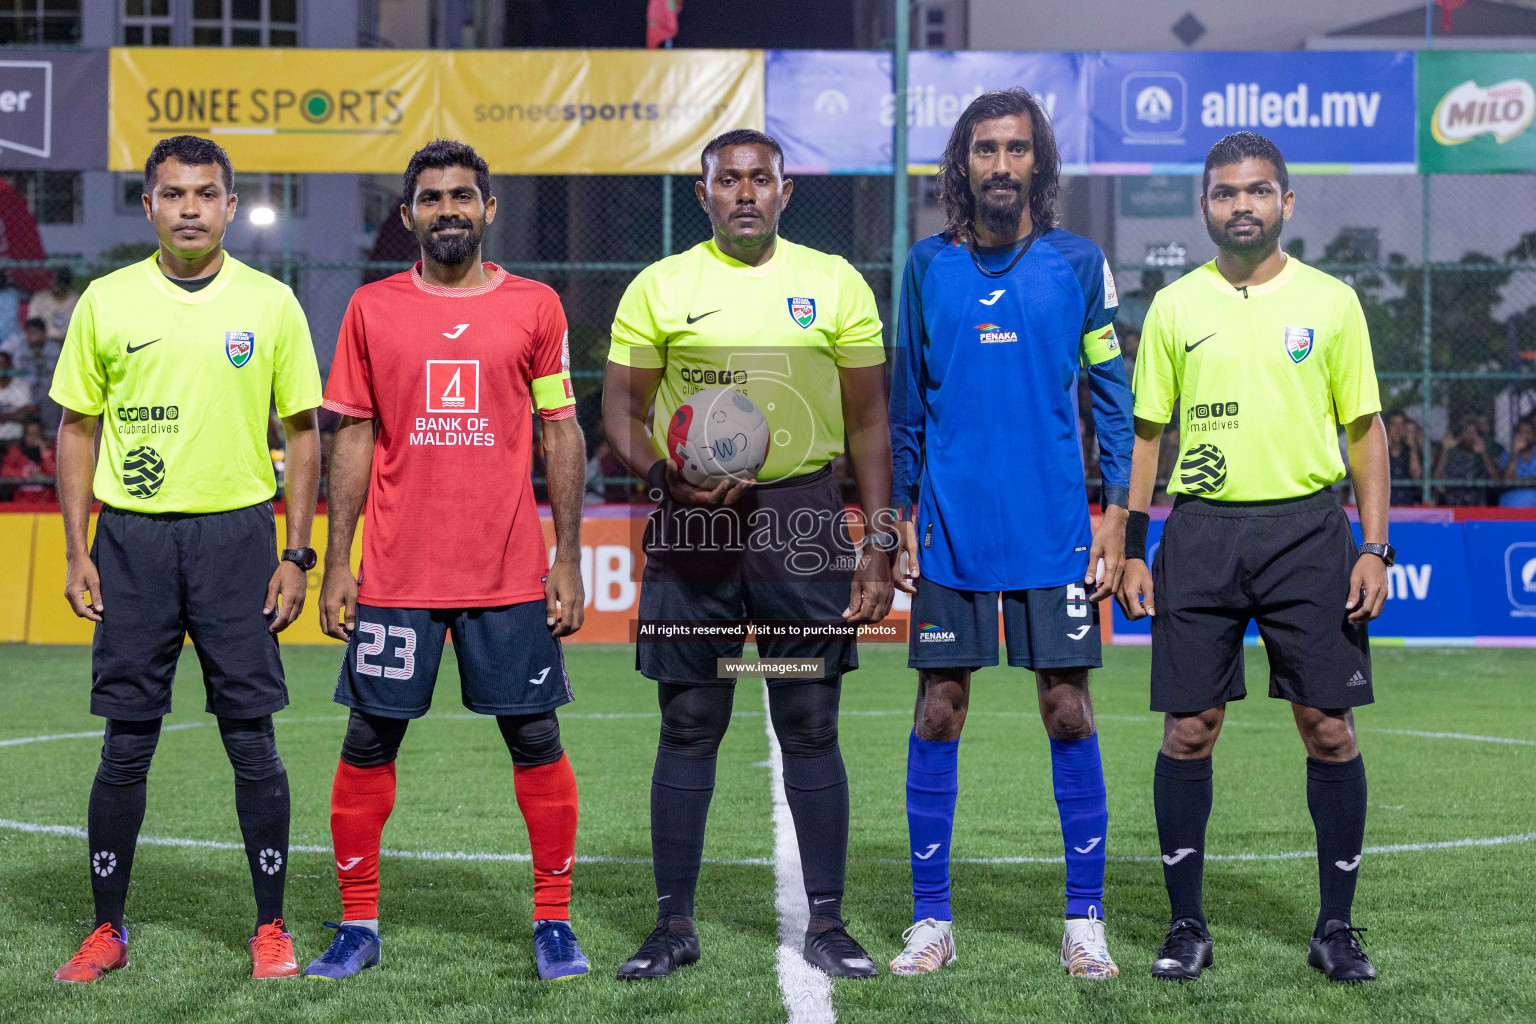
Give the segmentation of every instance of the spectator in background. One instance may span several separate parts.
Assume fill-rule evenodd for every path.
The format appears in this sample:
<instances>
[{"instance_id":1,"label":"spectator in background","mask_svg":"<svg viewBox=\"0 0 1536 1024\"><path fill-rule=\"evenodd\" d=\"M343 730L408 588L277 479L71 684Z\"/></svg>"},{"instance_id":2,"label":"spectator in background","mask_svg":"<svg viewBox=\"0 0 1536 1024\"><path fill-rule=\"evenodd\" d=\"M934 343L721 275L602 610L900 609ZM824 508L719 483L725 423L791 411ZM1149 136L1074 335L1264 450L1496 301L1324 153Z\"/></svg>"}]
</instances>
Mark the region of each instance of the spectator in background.
<instances>
[{"instance_id":1,"label":"spectator in background","mask_svg":"<svg viewBox=\"0 0 1536 1024\"><path fill-rule=\"evenodd\" d=\"M1115 324L1115 332L1120 341L1122 356L1127 374L1133 375L1141 334L1140 326L1124 321L1120 321Z\"/></svg>"},{"instance_id":2,"label":"spectator in background","mask_svg":"<svg viewBox=\"0 0 1536 1024\"><path fill-rule=\"evenodd\" d=\"M1413 428L1418 426L1401 411L1394 411L1386 417L1386 428L1389 445L1390 475L1394 483L1390 493L1390 504L1394 506L1408 506L1420 504L1422 498L1422 487L1396 483L1400 480L1423 481L1422 448L1412 442Z\"/></svg>"},{"instance_id":3,"label":"spectator in background","mask_svg":"<svg viewBox=\"0 0 1536 1024\"><path fill-rule=\"evenodd\" d=\"M57 500L51 479L56 475L55 451L44 435L42 422L33 417L24 424L22 439L7 448L0 460L0 477L11 479L41 478L42 482L16 486L14 500L20 502L38 502L51 503Z\"/></svg>"},{"instance_id":4,"label":"spectator in background","mask_svg":"<svg viewBox=\"0 0 1536 1024\"><path fill-rule=\"evenodd\" d=\"M1476 414L1468 414L1461 417L1457 431L1446 433L1432 476L1441 479L1470 481L1482 478L1498 478L1501 473L1490 455L1487 444L1480 431ZM1441 493L1441 504L1459 506L1487 504L1488 492L1484 486L1443 486Z\"/></svg>"},{"instance_id":5,"label":"spectator in background","mask_svg":"<svg viewBox=\"0 0 1536 1024\"><path fill-rule=\"evenodd\" d=\"M11 354L15 371L28 381L37 404L37 416L43 423L46 436L56 435L63 409L47 394L60 353L60 343L47 339L45 326L40 318L30 318L23 333L13 335L0 345L0 350Z\"/></svg>"},{"instance_id":6,"label":"spectator in background","mask_svg":"<svg viewBox=\"0 0 1536 1024\"><path fill-rule=\"evenodd\" d=\"M21 323L20 312L23 294L12 285L4 271L0 271L0 336L9 336L19 328Z\"/></svg>"},{"instance_id":7,"label":"spectator in background","mask_svg":"<svg viewBox=\"0 0 1536 1024\"><path fill-rule=\"evenodd\" d=\"M61 345L66 334L71 317L79 297L72 289L73 274L69 268L57 268L52 271L51 290L34 293L28 305L28 317L41 319L44 323L47 339Z\"/></svg>"},{"instance_id":8,"label":"spectator in background","mask_svg":"<svg viewBox=\"0 0 1536 1024\"><path fill-rule=\"evenodd\" d=\"M1486 413L1478 413L1474 415L1479 434L1483 439L1489 455L1495 465L1501 465L1505 454L1504 448L1496 439L1491 419Z\"/></svg>"},{"instance_id":9,"label":"spectator in background","mask_svg":"<svg viewBox=\"0 0 1536 1024\"><path fill-rule=\"evenodd\" d=\"M10 333L0 344L0 350L9 354L17 371L38 378L43 385L49 383L61 349L60 343L48 339L44 320L34 317L27 320L22 330Z\"/></svg>"},{"instance_id":10,"label":"spectator in background","mask_svg":"<svg viewBox=\"0 0 1536 1024\"><path fill-rule=\"evenodd\" d=\"M0 452L23 437L25 422L35 416L36 412L29 380L14 371L14 362L9 352L0 352Z\"/></svg>"},{"instance_id":11,"label":"spectator in background","mask_svg":"<svg viewBox=\"0 0 1536 1024\"><path fill-rule=\"evenodd\" d=\"M1528 508L1536 507L1536 415L1518 422L1512 435L1510 451L1503 456L1503 479L1510 481L1524 480L1527 485L1505 491L1499 498L1499 506Z\"/></svg>"}]
</instances>

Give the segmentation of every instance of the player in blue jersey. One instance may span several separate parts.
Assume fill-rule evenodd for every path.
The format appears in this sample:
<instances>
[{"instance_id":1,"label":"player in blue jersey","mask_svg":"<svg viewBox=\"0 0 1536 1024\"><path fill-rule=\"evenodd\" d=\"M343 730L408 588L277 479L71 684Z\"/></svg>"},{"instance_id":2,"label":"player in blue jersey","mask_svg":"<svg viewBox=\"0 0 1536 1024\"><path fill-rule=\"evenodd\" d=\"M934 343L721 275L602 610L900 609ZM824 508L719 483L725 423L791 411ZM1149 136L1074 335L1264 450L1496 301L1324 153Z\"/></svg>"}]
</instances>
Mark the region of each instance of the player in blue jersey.
<instances>
[{"instance_id":1,"label":"player in blue jersey","mask_svg":"<svg viewBox=\"0 0 1536 1024\"><path fill-rule=\"evenodd\" d=\"M1102 913L1107 817L1106 796L1088 686L1088 671L1101 665L1097 601L1114 592L1121 574L1133 430L1132 394L1112 326L1117 306L1113 277L1098 245L1053 226L1060 162L1049 120L1037 100L1020 88L978 96L957 121L940 166L939 193L947 215L946 231L916 243L908 257L902 289L891 405L895 502L902 518L898 585L912 596L909 665L919 671L919 689L908 757L907 807L912 851L914 922L891 969L900 974L926 974L955 959L948 870L957 789L957 753L974 670L998 663L998 609L1000 593L1009 665L1034 670L1041 717L1050 739L1054 788L1064 837L1067 903L1061 963L1073 975L1105 979L1119 974L1107 948ZM1086 368L1101 455L1104 513L1099 530L1091 530L1077 408L1078 370Z\"/></svg>"}]
</instances>

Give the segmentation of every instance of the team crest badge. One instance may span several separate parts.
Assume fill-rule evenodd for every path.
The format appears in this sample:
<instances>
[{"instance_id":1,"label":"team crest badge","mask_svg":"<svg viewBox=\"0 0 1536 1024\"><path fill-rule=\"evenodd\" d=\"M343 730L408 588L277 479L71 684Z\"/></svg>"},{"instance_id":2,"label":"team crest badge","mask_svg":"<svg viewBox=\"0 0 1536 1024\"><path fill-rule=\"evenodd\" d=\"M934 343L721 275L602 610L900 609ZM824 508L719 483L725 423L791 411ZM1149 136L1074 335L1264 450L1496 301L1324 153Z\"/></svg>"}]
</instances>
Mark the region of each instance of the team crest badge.
<instances>
[{"instance_id":1,"label":"team crest badge","mask_svg":"<svg viewBox=\"0 0 1536 1024\"><path fill-rule=\"evenodd\" d=\"M814 298L796 297L789 297L788 302L789 312L794 321L803 329L809 328L816 318L816 306Z\"/></svg>"},{"instance_id":2,"label":"team crest badge","mask_svg":"<svg viewBox=\"0 0 1536 1024\"><path fill-rule=\"evenodd\" d=\"M1313 348L1314 332L1312 328L1289 326L1285 330L1284 338L1286 351L1293 362L1298 364L1307 358Z\"/></svg>"},{"instance_id":3,"label":"team crest badge","mask_svg":"<svg viewBox=\"0 0 1536 1024\"><path fill-rule=\"evenodd\" d=\"M227 357L234 367L241 368L249 362L254 350L254 333L243 331L228 331L225 335L225 348Z\"/></svg>"}]
</instances>

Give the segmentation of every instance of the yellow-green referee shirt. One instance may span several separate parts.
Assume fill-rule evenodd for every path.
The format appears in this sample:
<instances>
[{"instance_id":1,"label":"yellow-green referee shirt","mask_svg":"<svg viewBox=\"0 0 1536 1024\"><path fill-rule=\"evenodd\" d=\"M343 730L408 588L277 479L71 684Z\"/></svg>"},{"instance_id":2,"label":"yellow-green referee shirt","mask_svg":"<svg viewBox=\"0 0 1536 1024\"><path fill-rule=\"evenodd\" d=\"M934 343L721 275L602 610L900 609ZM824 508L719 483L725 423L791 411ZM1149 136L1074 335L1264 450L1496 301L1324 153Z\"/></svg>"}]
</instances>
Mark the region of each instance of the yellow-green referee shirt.
<instances>
[{"instance_id":1,"label":"yellow-green referee shirt","mask_svg":"<svg viewBox=\"0 0 1536 1024\"><path fill-rule=\"evenodd\" d=\"M94 496L108 505L132 511L202 513L226 511L257 504L274 496L275 480L267 439L268 413L274 397L279 415L285 417L321 405L321 383L307 321L291 289L226 255L215 279L197 292L184 290L166 278L153 257L94 281L81 296L71 320L49 395L64 408L103 418L102 442L94 480Z\"/></svg>"},{"instance_id":2,"label":"yellow-green referee shirt","mask_svg":"<svg viewBox=\"0 0 1536 1024\"><path fill-rule=\"evenodd\" d=\"M1338 425L1381 411L1377 382L1366 322L1354 289L1290 256L1280 274L1264 284L1237 290L1221 276L1213 260L1158 292L1146 318L1134 369L1135 417L1167 424L1177 400L1181 408L1179 461L1168 491L1231 501L1272 500L1309 495L1341 480L1345 474L1337 435Z\"/></svg>"},{"instance_id":3,"label":"yellow-green referee shirt","mask_svg":"<svg viewBox=\"0 0 1536 1024\"><path fill-rule=\"evenodd\" d=\"M882 327L873 294L861 275L846 260L779 238L769 262L754 268L723 254L712 239L645 268L628 287L614 318L609 360L624 366L665 369L655 398L653 439L658 459L664 456L665 431L675 409L693 393L712 387L730 386L746 395L763 411L770 429L770 448L758 478L764 482L808 474L826 465L845 449L839 369L883 364Z\"/></svg>"}]
</instances>

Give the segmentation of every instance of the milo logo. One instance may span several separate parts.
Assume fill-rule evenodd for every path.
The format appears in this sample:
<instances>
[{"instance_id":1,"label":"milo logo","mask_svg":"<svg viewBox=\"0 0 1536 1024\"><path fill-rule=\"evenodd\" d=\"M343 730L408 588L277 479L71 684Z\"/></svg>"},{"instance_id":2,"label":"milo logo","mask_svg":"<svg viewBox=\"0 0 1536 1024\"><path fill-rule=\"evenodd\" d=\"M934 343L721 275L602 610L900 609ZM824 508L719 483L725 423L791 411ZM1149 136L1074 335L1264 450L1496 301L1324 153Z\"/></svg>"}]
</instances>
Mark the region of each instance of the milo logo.
<instances>
[{"instance_id":1,"label":"milo logo","mask_svg":"<svg viewBox=\"0 0 1536 1024\"><path fill-rule=\"evenodd\" d=\"M1521 79L1509 79L1495 85L1481 87L1471 80L1461 83L1443 96L1435 108L1431 124L1431 131L1436 141L1445 146L1459 145L1484 134L1492 134L1501 145L1520 134L1531 124L1536 108L1536 91L1530 83Z\"/></svg>"}]
</instances>

